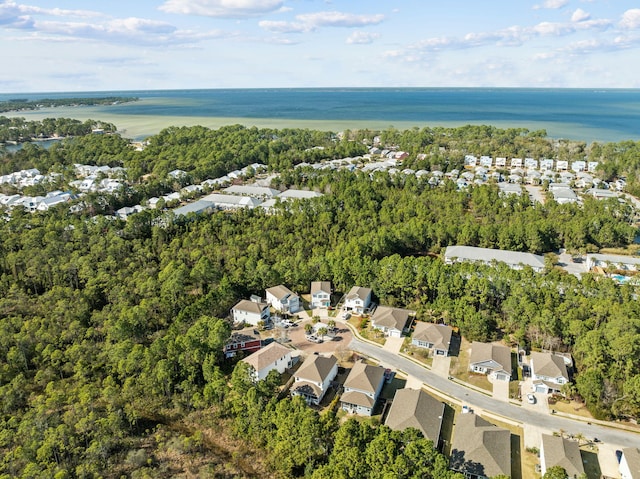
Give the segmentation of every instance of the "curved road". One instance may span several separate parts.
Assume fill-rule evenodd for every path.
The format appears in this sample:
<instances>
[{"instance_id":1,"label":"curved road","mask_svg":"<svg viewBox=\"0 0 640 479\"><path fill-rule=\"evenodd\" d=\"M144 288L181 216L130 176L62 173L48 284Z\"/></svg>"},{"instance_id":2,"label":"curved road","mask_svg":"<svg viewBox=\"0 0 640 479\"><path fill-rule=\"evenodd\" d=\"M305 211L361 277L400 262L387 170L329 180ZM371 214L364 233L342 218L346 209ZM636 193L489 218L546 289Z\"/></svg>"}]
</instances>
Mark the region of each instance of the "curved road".
<instances>
[{"instance_id":1,"label":"curved road","mask_svg":"<svg viewBox=\"0 0 640 479\"><path fill-rule=\"evenodd\" d=\"M387 351L376 345L360 340L354 335L349 348L379 361L383 366L399 370L412 376L431 387L454 398L454 402L461 401L473 408L480 409L517 421L543 429L547 429L549 433L563 429L567 434L583 434L585 438L597 438L601 441L617 448L633 446L640 447L640 434L571 419L564 417L542 413L505 402L498 401L490 397L433 373L427 369L403 357Z\"/></svg>"}]
</instances>

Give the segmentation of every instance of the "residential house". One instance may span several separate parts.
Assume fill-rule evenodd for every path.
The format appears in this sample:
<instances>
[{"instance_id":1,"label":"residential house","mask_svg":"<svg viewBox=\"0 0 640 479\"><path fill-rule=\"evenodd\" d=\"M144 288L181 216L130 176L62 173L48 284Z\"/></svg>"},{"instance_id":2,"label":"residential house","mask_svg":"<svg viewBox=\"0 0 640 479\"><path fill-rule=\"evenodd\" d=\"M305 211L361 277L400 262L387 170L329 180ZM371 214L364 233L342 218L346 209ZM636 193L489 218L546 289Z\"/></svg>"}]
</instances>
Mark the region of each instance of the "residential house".
<instances>
[{"instance_id":1,"label":"residential house","mask_svg":"<svg viewBox=\"0 0 640 479\"><path fill-rule=\"evenodd\" d=\"M619 470L621 475L621 479L640 479L640 450L636 447L628 447L622 449L621 452L619 464Z\"/></svg>"},{"instance_id":2,"label":"residential house","mask_svg":"<svg viewBox=\"0 0 640 479\"><path fill-rule=\"evenodd\" d=\"M199 201L192 202L180 207L173 209L172 212L175 217L181 217L186 216L190 214L200 214L212 212L215 208L213 203L209 201L203 200L197 200Z\"/></svg>"},{"instance_id":3,"label":"residential house","mask_svg":"<svg viewBox=\"0 0 640 479\"><path fill-rule=\"evenodd\" d=\"M506 166L506 158L502 157L497 157L495 161L495 167L498 168L505 168Z\"/></svg>"},{"instance_id":4,"label":"residential house","mask_svg":"<svg viewBox=\"0 0 640 479\"><path fill-rule=\"evenodd\" d=\"M480 159L480 165L486 168L490 168L492 167L493 159L492 157L488 156L481 156Z\"/></svg>"},{"instance_id":5,"label":"residential house","mask_svg":"<svg viewBox=\"0 0 640 479\"><path fill-rule=\"evenodd\" d=\"M224 189L224 193L232 195L247 196L266 199L275 197L279 195L281 191L266 187L251 185L233 185L229 187Z\"/></svg>"},{"instance_id":6,"label":"residential house","mask_svg":"<svg viewBox=\"0 0 640 479\"><path fill-rule=\"evenodd\" d=\"M212 202L213 206L221 210L235 210L245 208L253 209L262 203L262 200L253 197L245 196L228 195L213 193L202 198L202 200Z\"/></svg>"},{"instance_id":7,"label":"residential house","mask_svg":"<svg viewBox=\"0 0 640 479\"><path fill-rule=\"evenodd\" d=\"M511 351L508 347L491 343L473 342L471 345L471 351L469 365L470 371L487 375L494 379L505 381L510 381L512 372Z\"/></svg>"},{"instance_id":8,"label":"residential house","mask_svg":"<svg viewBox=\"0 0 640 479\"><path fill-rule=\"evenodd\" d=\"M544 159L540 160L540 170L542 171L553 170L554 168L554 160L552 159Z\"/></svg>"},{"instance_id":9,"label":"residential house","mask_svg":"<svg viewBox=\"0 0 640 479\"><path fill-rule=\"evenodd\" d=\"M344 307L345 311L359 314L363 314L369 307L371 303L371 298L372 290L369 288L355 286L350 289L345 298Z\"/></svg>"},{"instance_id":10,"label":"residential house","mask_svg":"<svg viewBox=\"0 0 640 479\"><path fill-rule=\"evenodd\" d=\"M416 322L412 337L412 345L417 347L426 348L432 350L434 355L439 356L448 356L452 337L452 328L446 325L423 322Z\"/></svg>"},{"instance_id":11,"label":"residential house","mask_svg":"<svg viewBox=\"0 0 640 479\"><path fill-rule=\"evenodd\" d=\"M313 355L305 360L301 367L296 372L294 378L294 382L291 388L291 396L302 396L308 404L319 405L338 372L338 363L336 357L332 355L328 357Z\"/></svg>"},{"instance_id":12,"label":"residential house","mask_svg":"<svg viewBox=\"0 0 640 479\"><path fill-rule=\"evenodd\" d=\"M260 321L267 323L270 321L270 312L269 305L265 303L246 300L242 300L234 306L231 311L233 317L234 323L246 323L256 327Z\"/></svg>"},{"instance_id":13,"label":"residential house","mask_svg":"<svg viewBox=\"0 0 640 479\"><path fill-rule=\"evenodd\" d=\"M372 316L371 323L373 328L383 331L385 336L396 337L398 338L408 331L410 324L409 317L414 317L417 312L405 309L386 306L378 306Z\"/></svg>"},{"instance_id":14,"label":"residential house","mask_svg":"<svg viewBox=\"0 0 640 479\"><path fill-rule=\"evenodd\" d=\"M331 282L327 281L315 281L311 283L311 308L328 308L331 304Z\"/></svg>"},{"instance_id":15,"label":"residential house","mask_svg":"<svg viewBox=\"0 0 640 479\"><path fill-rule=\"evenodd\" d=\"M542 438L540 450L540 456L541 474L544 475L550 467L561 466L566 472L570 479L581 479L585 473L582 459L578 443L564 438L564 437L542 434Z\"/></svg>"},{"instance_id":16,"label":"residential house","mask_svg":"<svg viewBox=\"0 0 640 479\"><path fill-rule=\"evenodd\" d=\"M253 353L241 360L251 366L251 374L254 381L264 380L271 370L275 370L282 375L286 369L292 367L292 358L290 349L276 342L273 342L265 347Z\"/></svg>"},{"instance_id":17,"label":"residential house","mask_svg":"<svg viewBox=\"0 0 640 479\"><path fill-rule=\"evenodd\" d=\"M225 344L223 350L226 358L230 358L241 352L244 353L252 353L258 351L262 346L262 341L259 333L253 326L242 330L232 331L230 337Z\"/></svg>"},{"instance_id":18,"label":"residential house","mask_svg":"<svg viewBox=\"0 0 640 479\"><path fill-rule=\"evenodd\" d=\"M341 398L341 405L342 409L348 412L362 415L371 416L385 380L385 369L380 366L375 366L369 365L363 362L357 362L354 365L344 383L344 391Z\"/></svg>"},{"instance_id":19,"label":"residential house","mask_svg":"<svg viewBox=\"0 0 640 479\"><path fill-rule=\"evenodd\" d=\"M552 353L532 352L530 362L533 385L535 392L546 394L555 393L559 393L563 385L568 383L569 379L566 362L564 357Z\"/></svg>"},{"instance_id":20,"label":"residential house","mask_svg":"<svg viewBox=\"0 0 640 479\"><path fill-rule=\"evenodd\" d=\"M450 464L452 470L462 473L469 479L486 479L500 475L511 476L511 434L509 430L497 427L473 413L457 415L451 451Z\"/></svg>"},{"instance_id":21,"label":"residential house","mask_svg":"<svg viewBox=\"0 0 640 479\"><path fill-rule=\"evenodd\" d=\"M435 399L434 397L421 390L403 388L396 391L392 405L385 420L385 424L393 430L401 431L410 427L417 429L422 433L424 437L432 441L436 448L439 442L443 416L444 416L444 403Z\"/></svg>"},{"instance_id":22,"label":"residential house","mask_svg":"<svg viewBox=\"0 0 640 479\"><path fill-rule=\"evenodd\" d=\"M640 258L638 257L619 255L597 254L587 254L587 259L586 263L589 270L596 267L609 268L617 270L621 270L636 271L640 270Z\"/></svg>"},{"instance_id":23,"label":"residential house","mask_svg":"<svg viewBox=\"0 0 640 479\"><path fill-rule=\"evenodd\" d=\"M285 199L308 199L315 198L323 196L323 194L318 192L313 191L292 189L289 189L277 195L278 198Z\"/></svg>"},{"instance_id":24,"label":"residential house","mask_svg":"<svg viewBox=\"0 0 640 479\"><path fill-rule=\"evenodd\" d=\"M297 313L301 308L300 297L283 285L277 285L279 286L272 287L266 290L266 299L267 303L270 303L273 308L280 312Z\"/></svg>"},{"instance_id":25,"label":"residential house","mask_svg":"<svg viewBox=\"0 0 640 479\"><path fill-rule=\"evenodd\" d=\"M447 246L444 256L446 264L453 264L453 262L470 262L483 263L489 265L494 261L504 263L513 269L522 269L526 266L531 267L534 271L539 272L543 270L545 265L543 256L520 252L456 245L458 246Z\"/></svg>"},{"instance_id":26,"label":"residential house","mask_svg":"<svg viewBox=\"0 0 640 479\"><path fill-rule=\"evenodd\" d=\"M522 158L512 158L511 161L510 166L511 164L511 168L520 168L523 166L523 162Z\"/></svg>"},{"instance_id":27,"label":"residential house","mask_svg":"<svg viewBox=\"0 0 640 479\"><path fill-rule=\"evenodd\" d=\"M168 176L173 179L179 179L187 176L188 175L185 171L178 169L174 170L172 170L172 171L168 173Z\"/></svg>"}]
</instances>

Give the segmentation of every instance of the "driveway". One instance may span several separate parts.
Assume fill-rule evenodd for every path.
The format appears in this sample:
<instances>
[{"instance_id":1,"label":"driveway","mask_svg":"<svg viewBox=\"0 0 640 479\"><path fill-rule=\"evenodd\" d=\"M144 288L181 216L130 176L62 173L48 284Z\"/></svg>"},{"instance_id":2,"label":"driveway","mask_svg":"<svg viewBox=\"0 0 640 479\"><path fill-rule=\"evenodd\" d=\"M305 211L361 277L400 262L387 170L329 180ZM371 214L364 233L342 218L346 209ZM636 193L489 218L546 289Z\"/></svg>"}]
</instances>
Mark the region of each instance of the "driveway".
<instances>
[{"instance_id":1,"label":"driveway","mask_svg":"<svg viewBox=\"0 0 640 479\"><path fill-rule=\"evenodd\" d=\"M444 356L434 355L432 363L431 371L436 374L443 377L449 377L450 370L451 356Z\"/></svg>"},{"instance_id":2,"label":"driveway","mask_svg":"<svg viewBox=\"0 0 640 479\"><path fill-rule=\"evenodd\" d=\"M307 355L317 352L326 353L339 353L346 352L349 348L349 344L353 338L352 333L346 325L336 322L337 331L333 339L329 336L325 336L323 343L316 343L308 341L305 334L304 325L312 322L311 318L297 323L296 326L288 328L286 334L289 340L288 345L292 346Z\"/></svg>"},{"instance_id":3,"label":"driveway","mask_svg":"<svg viewBox=\"0 0 640 479\"><path fill-rule=\"evenodd\" d=\"M388 351L392 353L399 354L401 349L404 342L404 338L402 337L398 338L394 337L387 337L387 338L383 347L386 351Z\"/></svg>"},{"instance_id":4,"label":"driveway","mask_svg":"<svg viewBox=\"0 0 640 479\"><path fill-rule=\"evenodd\" d=\"M493 379L493 380L488 376L489 381L493 384L493 392L492 394L493 398L502 401L509 401L509 392L510 382L501 380Z\"/></svg>"},{"instance_id":5,"label":"driveway","mask_svg":"<svg viewBox=\"0 0 640 479\"><path fill-rule=\"evenodd\" d=\"M423 382L427 387L431 387L445 396L446 402L453 404L463 402L478 410L484 409L489 412L527 424L535 425L543 432L550 434L563 430L568 434L581 434L589 438L597 437L605 444L619 448L631 446L640 447L640 434L567 418L557 414L552 415L525 408L503 401L499 401L442 377L402 357L386 351L380 347L359 340L355 337L350 344L351 349L376 359L385 367L399 369Z\"/></svg>"}]
</instances>

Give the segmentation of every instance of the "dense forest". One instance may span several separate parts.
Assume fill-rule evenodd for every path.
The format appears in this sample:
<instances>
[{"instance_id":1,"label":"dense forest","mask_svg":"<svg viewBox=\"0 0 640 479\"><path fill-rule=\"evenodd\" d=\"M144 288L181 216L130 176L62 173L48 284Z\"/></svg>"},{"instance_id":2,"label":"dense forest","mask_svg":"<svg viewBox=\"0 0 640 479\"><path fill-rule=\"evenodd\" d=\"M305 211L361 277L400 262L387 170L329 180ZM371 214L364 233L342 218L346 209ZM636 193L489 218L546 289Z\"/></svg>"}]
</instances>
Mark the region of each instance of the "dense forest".
<instances>
[{"instance_id":1,"label":"dense forest","mask_svg":"<svg viewBox=\"0 0 640 479\"><path fill-rule=\"evenodd\" d=\"M475 186L460 192L452 182L435 188L413 176L292 168L296 164L362 154L378 132L346 132L344 136L304 130L273 130L229 126L216 131L203 128L170 128L151 138L146 150L136 151L118 135L90 135L63 142L46 150L34 146L4 157L2 170L32 167L65 171L75 162L126 166L139 197L166 186L166 172L182 167L195 179L209 178L258 161L281 173L273 185L311 189L325 193L323 197L278 206L272 215L260 209L187 218L159 227L153 220L160 212L145 211L123 221L70 213L67 205L34 215L16 210L0 226L0 471L0 477L170 477L184 473L204 477L408 477L459 478L447 470L447 460L413 430L399 433L369 422L339 421L332 409L320 415L298 400L276 398L277 376L256 386L250 383L243 365L223 360L222 347L229 334L228 310L239 300L279 283L304 293L312 280L330 280L338 292L355 285L371 286L380 303L414 308L423 320L446 320L471 340L503 339L507 343L572 352L577 364L575 388L598 417L640 417L640 310L633 288L588 273L579 279L554 267L551 256L545 273L466 264L445 265L438 256L445 246L456 243L544 253L562 247L583 251L629 244L636 234L631 207L617 201L585 201L584 206L531 203L528 197L501 197L494 185ZM449 150L449 167L459 166L466 153L481 153L482 143L500 137L504 149L522 153L533 144L559 146L536 132L473 128L379 132L413 155L406 161L418 164L418 152L443 165Z\"/></svg>"},{"instance_id":2,"label":"dense forest","mask_svg":"<svg viewBox=\"0 0 640 479\"><path fill-rule=\"evenodd\" d=\"M66 118L47 118L40 121L28 121L23 118L8 118L0 115L0 143L5 143L9 142L20 143L44 138L61 137L69 137L82 136L91 134L93 130L100 128L107 133L111 133L116 131L115 125L109 123L90 120L82 121Z\"/></svg>"}]
</instances>

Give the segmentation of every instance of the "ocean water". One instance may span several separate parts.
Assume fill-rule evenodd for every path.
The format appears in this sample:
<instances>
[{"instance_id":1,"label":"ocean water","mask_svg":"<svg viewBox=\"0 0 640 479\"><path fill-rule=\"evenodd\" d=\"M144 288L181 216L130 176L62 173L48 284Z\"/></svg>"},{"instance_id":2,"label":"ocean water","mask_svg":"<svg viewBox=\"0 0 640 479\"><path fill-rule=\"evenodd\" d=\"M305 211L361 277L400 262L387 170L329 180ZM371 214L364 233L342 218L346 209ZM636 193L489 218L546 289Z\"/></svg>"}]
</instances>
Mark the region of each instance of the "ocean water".
<instances>
[{"instance_id":1,"label":"ocean water","mask_svg":"<svg viewBox=\"0 0 640 479\"><path fill-rule=\"evenodd\" d=\"M112 122L134 137L148 136L167 126L201 124L214 127L232 123L261 126L317 128L337 131L346 128L386 128L392 126L400 129L416 126L459 126L467 124L487 124L503 128L522 127L531 130L545 129L550 137L590 141L640 140L640 90L461 88L328 88L324 89L235 89L179 90L0 94L0 100L23 98L27 99L114 96L134 96L141 99L137 102L106 106L45 109L35 112L21 112L10 115L37 118L49 116L72 116L80 119L93 118Z\"/></svg>"}]
</instances>

